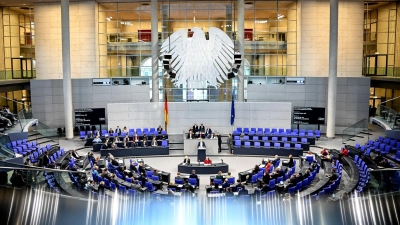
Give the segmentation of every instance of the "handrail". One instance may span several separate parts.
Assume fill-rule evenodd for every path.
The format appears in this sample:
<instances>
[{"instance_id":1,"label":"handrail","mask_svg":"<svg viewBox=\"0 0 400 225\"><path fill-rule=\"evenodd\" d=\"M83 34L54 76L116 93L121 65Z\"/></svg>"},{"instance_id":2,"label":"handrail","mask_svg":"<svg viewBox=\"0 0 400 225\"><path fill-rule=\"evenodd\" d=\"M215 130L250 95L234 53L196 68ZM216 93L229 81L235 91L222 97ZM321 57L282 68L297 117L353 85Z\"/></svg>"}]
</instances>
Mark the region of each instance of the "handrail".
<instances>
[{"instance_id":1,"label":"handrail","mask_svg":"<svg viewBox=\"0 0 400 225\"><path fill-rule=\"evenodd\" d=\"M6 167L0 166L0 169L18 170L33 171L40 171L57 172L69 172L79 174L87 174L84 172L78 171L62 170L58 169L42 168L32 167L28 166L30 168L13 167ZM27 165L18 165L21 166L25 166ZM4 161L0 163L5 163Z\"/></svg>"},{"instance_id":2,"label":"handrail","mask_svg":"<svg viewBox=\"0 0 400 225\"><path fill-rule=\"evenodd\" d=\"M352 139L350 138L357 136L357 134L363 131L368 129L368 120L365 118L346 128L342 131L342 142L343 144L347 141Z\"/></svg>"},{"instance_id":3,"label":"handrail","mask_svg":"<svg viewBox=\"0 0 400 225\"><path fill-rule=\"evenodd\" d=\"M0 96L0 98L6 99L17 103L25 106L24 104L20 102L13 99L7 98L3 96Z\"/></svg>"},{"instance_id":4,"label":"handrail","mask_svg":"<svg viewBox=\"0 0 400 225\"><path fill-rule=\"evenodd\" d=\"M381 106L382 104L396 99L400 98L400 96L393 98L380 103Z\"/></svg>"}]
</instances>

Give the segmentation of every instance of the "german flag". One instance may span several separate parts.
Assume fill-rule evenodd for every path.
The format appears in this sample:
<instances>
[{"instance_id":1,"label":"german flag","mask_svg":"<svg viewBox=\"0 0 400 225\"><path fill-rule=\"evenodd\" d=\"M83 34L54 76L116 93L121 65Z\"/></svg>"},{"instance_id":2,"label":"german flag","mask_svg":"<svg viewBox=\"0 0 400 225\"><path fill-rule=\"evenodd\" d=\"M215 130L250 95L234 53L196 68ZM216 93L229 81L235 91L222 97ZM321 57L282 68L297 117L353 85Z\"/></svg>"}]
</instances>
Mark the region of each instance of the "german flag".
<instances>
[{"instance_id":1,"label":"german flag","mask_svg":"<svg viewBox=\"0 0 400 225\"><path fill-rule=\"evenodd\" d=\"M167 94L165 94L164 101L164 113L165 125L169 124L168 123L168 105Z\"/></svg>"}]
</instances>

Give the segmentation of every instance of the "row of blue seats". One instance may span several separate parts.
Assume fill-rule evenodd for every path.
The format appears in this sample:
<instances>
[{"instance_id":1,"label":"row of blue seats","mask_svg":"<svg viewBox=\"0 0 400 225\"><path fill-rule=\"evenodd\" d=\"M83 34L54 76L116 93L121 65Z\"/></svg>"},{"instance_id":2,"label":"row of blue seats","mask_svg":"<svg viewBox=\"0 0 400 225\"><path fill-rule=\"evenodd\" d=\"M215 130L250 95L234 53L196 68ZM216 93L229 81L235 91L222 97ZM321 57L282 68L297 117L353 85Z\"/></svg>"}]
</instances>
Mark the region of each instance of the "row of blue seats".
<instances>
[{"instance_id":1,"label":"row of blue seats","mask_svg":"<svg viewBox=\"0 0 400 225\"><path fill-rule=\"evenodd\" d=\"M48 172L44 171L43 174L43 175L45 178L46 182L48 186L52 191L59 192L59 187L54 177L54 174L52 172Z\"/></svg>"},{"instance_id":2,"label":"row of blue seats","mask_svg":"<svg viewBox=\"0 0 400 225\"><path fill-rule=\"evenodd\" d=\"M260 135L269 135L273 134L282 135L287 135L294 134L292 135L307 134L314 134L314 130L307 130L303 129L297 130L299 129L293 129L273 128L247 128L241 128L239 127L232 133L240 135L242 134L247 135L255 134ZM321 132L320 130L315 130L315 134L320 136Z\"/></svg>"},{"instance_id":3,"label":"row of blue seats","mask_svg":"<svg viewBox=\"0 0 400 225\"><path fill-rule=\"evenodd\" d=\"M282 137L281 141L278 140L278 137L272 137L271 141L270 139L269 141L269 137L264 136L260 139L265 142L265 141L280 142L298 142L298 139L300 138L295 137L291 137L289 140L289 137ZM243 139L244 141L248 141L250 140L257 141L259 140L259 136L253 136L250 138L250 136L244 136ZM308 143L308 142L307 138L301 138L300 141L302 143ZM241 140L240 136L234 136L234 140Z\"/></svg>"},{"instance_id":4,"label":"row of blue seats","mask_svg":"<svg viewBox=\"0 0 400 225\"><path fill-rule=\"evenodd\" d=\"M273 147L271 144L271 142L260 142L254 141L256 142L253 142L255 148L259 148L263 146L264 147L269 147L280 148L282 147L286 149L290 149L290 143L284 143L283 147L280 142L273 143ZM241 141L239 140L235 140L234 145L234 147L241 147ZM244 143L244 147L246 148L250 148L251 146L251 145L250 141L245 141ZM301 144L295 144L294 148L299 150L302 149ZM263 145L260 144L263 143Z\"/></svg>"},{"instance_id":5,"label":"row of blue seats","mask_svg":"<svg viewBox=\"0 0 400 225\"><path fill-rule=\"evenodd\" d=\"M359 180L356 189L357 193L363 192L364 189L369 181L370 175L370 173L366 164L362 159L362 158L357 155L356 154L353 160L356 165L357 165L359 174Z\"/></svg>"},{"instance_id":6,"label":"row of blue seats","mask_svg":"<svg viewBox=\"0 0 400 225\"><path fill-rule=\"evenodd\" d=\"M394 139L386 137L385 138L381 136L375 141L378 142L383 143L387 145L390 145L391 146L393 150L400 150L400 140L396 139Z\"/></svg>"},{"instance_id":7,"label":"row of blue seats","mask_svg":"<svg viewBox=\"0 0 400 225\"><path fill-rule=\"evenodd\" d=\"M161 134L160 134L156 131L150 131L138 132L130 131L129 133L125 132L121 132L121 136L116 133L109 134L106 130L102 130L102 134L98 136L103 137L110 136L117 137L115 136L124 137L127 135L130 137L133 137L136 133L138 136L142 136L145 134L148 136L159 135L167 135L167 133L166 131L162 131ZM90 131L86 132L84 131L80 131L80 139L82 139L86 138L90 135ZM92 135L97 136L97 131L94 131Z\"/></svg>"},{"instance_id":8,"label":"row of blue seats","mask_svg":"<svg viewBox=\"0 0 400 225\"><path fill-rule=\"evenodd\" d=\"M16 153L20 154L24 156L28 155L40 148L40 147L35 140L28 143L26 139L23 140L14 141L10 143L8 143L6 144L7 148L12 149L13 149L14 153Z\"/></svg>"}]
</instances>

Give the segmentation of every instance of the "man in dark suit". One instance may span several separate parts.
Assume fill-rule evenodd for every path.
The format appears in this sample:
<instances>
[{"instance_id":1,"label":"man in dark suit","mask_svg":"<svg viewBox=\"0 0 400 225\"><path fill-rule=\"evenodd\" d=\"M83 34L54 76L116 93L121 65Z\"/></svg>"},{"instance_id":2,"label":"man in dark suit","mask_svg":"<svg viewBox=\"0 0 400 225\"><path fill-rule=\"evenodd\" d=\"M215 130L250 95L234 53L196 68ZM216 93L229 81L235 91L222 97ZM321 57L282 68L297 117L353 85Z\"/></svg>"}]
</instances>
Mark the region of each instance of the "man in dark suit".
<instances>
[{"instance_id":1,"label":"man in dark suit","mask_svg":"<svg viewBox=\"0 0 400 225\"><path fill-rule=\"evenodd\" d=\"M79 159L80 157L77 152L75 148L72 152L72 157L76 159Z\"/></svg>"},{"instance_id":2,"label":"man in dark suit","mask_svg":"<svg viewBox=\"0 0 400 225\"><path fill-rule=\"evenodd\" d=\"M176 178L175 176L175 180L183 180L183 178L181 176L180 172L178 172Z\"/></svg>"},{"instance_id":3,"label":"man in dark suit","mask_svg":"<svg viewBox=\"0 0 400 225\"><path fill-rule=\"evenodd\" d=\"M208 126L207 129L205 131L206 138L210 138L212 133L212 131Z\"/></svg>"},{"instance_id":4,"label":"man in dark suit","mask_svg":"<svg viewBox=\"0 0 400 225\"><path fill-rule=\"evenodd\" d=\"M90 138L94 138L94 136L93 131L90 131L87 136L88 140Z\"/></svg>"},{"instance_id":5,"label":"man in dark suit","mask_svg":"<svg viewBox=\"0 0 400 225\"><path fill-rule=\"evenodd\" d=\"M382 157L380 152L377 152L377 156L374 158L373 159L375 163L379 164L384 158Z\"/></svg>"},{"instance_id":6,"label":"man in dark suit","mask_svg":"<svg viewBox=\"0 0 400 225\"><path fill-rule=\"evenodd\" d=\"M136 173L138 170L134 164L134 161L132 161L132 163L130 165L130 170L132 173Z\"/></svg>"},{"instance_id":7,"label":"man in dark suit","mask_svg":"<svg viewBox=\"0 0 400 225\"><path fill-rule=\"evenodd\" d=\"M233 139L231 134L229 134L227 140L228 149L230 153L231 154L232 154L233 146Z\"/></svg>"},{"instance_id":8,"label":"man in dark suit","mask_svg":"<svg viewBox=\"0 0 400 225\"><path fill-rule=\"evenodd\" d=\"M195 170L192 170L192 174L188 177L190 178L194 178L198 179L198 177Z\"/></svg>"},{"instance_id":9,"label":"man in dark suit","mask_svg":"<svg viewBox=\"0 0 400 225\"><path fill-rule=\"evenodd\" d=\"M48 151L46 151L44 156L43 159L43 164L42 162L43 166L46 166L47 167L50 162L50 159L48 155Z\"/></svg>"},{"instance_id":10,"label":"man in dark suit","mask_svg":"<svg viewBox=\"0 0 400 225\"><path fill-rule=\"evenodd\" d=\"M139 165L139 169L138 167L139 173L141 173L145 174L146 172L142 161Z\"/></svg>"},{"instance_id":11,"label":"man in dark suit","mask_svg":"<svg viewBox=\"0 0 400 225\"><path fill-rule=\"evenodd\" d=\"M269 191L269 187L267 183L262 183L263 187L262 185L261 192L263 193L267 193Z\"/></svg>"},{"instance_id":12,"label":"man in dark suit","mask_svg":"<svg viewBox=\"0 0 400 225\"><path fill-rule=\"evenodd\" d=\"M206 146L202 139L200 139L200 142L198 144L198 148L205 148Z\"/></svg>"},{"instance_id":13,"label":"man in dark suit","mask_svg":"<svg viewBox=\"0 0 400 225\"><path fill-rule=\"evenodd\" d=\"M192 131L193 130L190 130L188 135L187 138L190 139L194 139L195 137L195 136Z\"/></svg>"},{"instance_id":14,"label":"man in dark suit","mask_svg":"<svg viewBox=\"0 0 400 225\"><path fill-rule=\"evenodd\" d=\"M279 161L280 161L280 157L279 159L278 155L275 155L275 157L273 161L272 162L273 166L274 165Z\"/></svg>"},{"instance_id":15,"label":"man in dark suit","mask_svg":"<svg viewBox=\"0 0 400 225\"><path fill-rule=\"evenodd\" d=\"M225 179L223 185L222 183L222 188L225 189L229 187L230 187L230 185L227 180L228 179Z\"/></svg>"},{"instance_id":16,"label":"man in dark suit","mask_svg":"<svg viewBox=\"0 0 400 225\"><path fill-rule=\"evenodd\" d=\"M134 146L138 146L139 140L139 138L137 134L135 134L133 138L133 144Z\"/></svg>"},{"instance_id":17,"label":"man in dark suit","mask_svg":"<svg viewBox=\"0 0 400 225\"><path fill-rule=\"evenodd\" d=\"M222 138L219 132L217 133L218 145L218 152L222 152L221 151Z\"/></svg>"},{"instance_id":18,"label":"man in dark suit","mask_svg":"<svg viewBox=\"0 0 400 225\"><path fill-rule=\"evenodd\" d=\"M120 127L118 125L115 131L115 133L116 133L120 136L122 132L121 131Z\"/></svg>"},{"instance_id":19,"label":"man in dark suit","mask_svg":"<svg viewBox=\"0 0 400 225\"><path fill-rule=\"evenodd\" d=\"M143 137L143 147L147 147L148 143L147 145L147 139L148 141L146 134L144 134Z\"/></svg>"},{"instance_id":20,"label":"man in dark suit","mask_svg":"<svg viewBox=\"0 0 400 225\"><path fill-rule=\"evenodd\" d=\"M196 123L195 123L192 128L193 133L199 132L198 131L198 127Z\"/></svg>"},{"instance_id":21,"label":"man in dark suit","mask_svg":"<svg viewBox=\"0 0 400 225\"><path fill-rule=\"evenodd\" d=\"M239 196L244 195L248 195L248 190L244 188L246 187L243 185L240 187L242 188L238 193Z\"/></svg>"},{"instance_id":22,"label":"man in dark suit","mask_svg":"<svg viewBox=\"0 0 400 225\"><path fill-rule=\"evenodd\" d=\"M205 128L203 124L201 124L199 128L199 131L203 133L205 132Z\"/></svg>"},{"instance_id":23,"label":"man in dark suit","mask_svg":"<svg viewBox=\"0 0 400 225\"><path fill-rule=\"evenodd\" d=\"M190 165L190 158L189 160L188 156L185 156L183 163L186 165Z\"/></svg>"},{"instance_id":24,"label":"man in dark suit","mask_svg":"<svg viewBox=\"0 0 400 225\"><path fill-rule=\"evenodd\" d=\"M145 183L147 182L147 179L144 173L141 173L139 177L138 178L139 182L140 180L142 184L142 187L145 187Z\"/></svg>"},{"instance_id":25,"label":"man in dark suit","mask_svg":"<svg viewBox=\"0 0 400 225\"><path fill-rule=\"evenodd\" d=\"M111 182L113 182L116 186L117 188L120 184L119 183L116 179L116 175L114 173L111 178Z\"/></svg>"}]
</instances>

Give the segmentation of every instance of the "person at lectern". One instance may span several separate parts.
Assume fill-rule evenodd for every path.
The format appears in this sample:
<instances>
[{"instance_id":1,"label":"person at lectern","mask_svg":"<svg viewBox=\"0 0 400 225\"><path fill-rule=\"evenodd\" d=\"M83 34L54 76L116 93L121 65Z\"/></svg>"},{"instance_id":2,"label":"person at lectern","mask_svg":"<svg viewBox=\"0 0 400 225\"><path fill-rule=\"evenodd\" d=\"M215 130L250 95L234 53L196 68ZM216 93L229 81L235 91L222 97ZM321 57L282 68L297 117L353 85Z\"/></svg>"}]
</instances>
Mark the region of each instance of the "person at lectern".
<instances>
[{"instance_id":1,"label":"person at lectern","mask_svg":"<svg viewBox=\"0 0 400 225\"><path fill-rule=\"evenodd\" d=\"M161 134L163 130L163 129L160 124L159 127L157 129L158 134Z\"/></svg>"},{"instance_id":2,"label":"person at lectern","mask_svg":"<svg viewBox=\"0 0 400 225\"><path fill-rule=\"evenodd\" d=\"M190 158L189 160L188 156L185 156L183 163L186 165L190 165Z\"/></svg>"},{"instance_id":3,"label":"person at lectern","mask_svg":"<svg viewBox=\"0 0 400 225\"><path fill-rule=\"evenodd\" d=\"M204 161L204 165L211 165L212 163L212 161L208 158L207 157Z\"/></svg>"},{"instance_id":4,"label":"person at lectern","mask_svg":"<svg viewBox=\"0 0 400 225\"><path fill-rule=\"evenodd\" d=\"M202 139L200 137L200 140L198 144L198 148L205 148L206 146Z\"/></svg>"},{"instance_id":5,"label":"person at lectern","mask_svg":"<svg viewBox=\"0 0 400 225\"><path fill-rule=\"evenodd\" d=\"M190 130L188 135L187 138L190 139L196 138L195 137L193 133L192 130Z\"/></svg>"}]
</instances>

